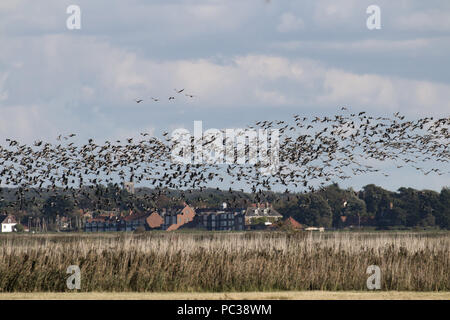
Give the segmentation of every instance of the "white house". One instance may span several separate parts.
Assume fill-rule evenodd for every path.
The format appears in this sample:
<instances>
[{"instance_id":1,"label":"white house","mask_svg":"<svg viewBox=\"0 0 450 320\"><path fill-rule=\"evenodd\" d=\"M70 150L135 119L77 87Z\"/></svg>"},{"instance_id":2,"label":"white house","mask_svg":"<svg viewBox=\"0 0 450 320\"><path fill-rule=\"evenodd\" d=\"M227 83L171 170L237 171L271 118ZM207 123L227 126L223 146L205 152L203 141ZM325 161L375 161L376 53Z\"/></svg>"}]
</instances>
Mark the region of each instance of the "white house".
<instances>
[{"instance_id":1,"label":"white house","mask_svg":"<svg viewBox=\"0 0 450 320\"><path fill-rule=\"evenodd\" d=\"M14 216L12 215L0 215L0 232L12 232L14 231L14 227L17 223L17 222Z\"/></svg>"}]
</instances>

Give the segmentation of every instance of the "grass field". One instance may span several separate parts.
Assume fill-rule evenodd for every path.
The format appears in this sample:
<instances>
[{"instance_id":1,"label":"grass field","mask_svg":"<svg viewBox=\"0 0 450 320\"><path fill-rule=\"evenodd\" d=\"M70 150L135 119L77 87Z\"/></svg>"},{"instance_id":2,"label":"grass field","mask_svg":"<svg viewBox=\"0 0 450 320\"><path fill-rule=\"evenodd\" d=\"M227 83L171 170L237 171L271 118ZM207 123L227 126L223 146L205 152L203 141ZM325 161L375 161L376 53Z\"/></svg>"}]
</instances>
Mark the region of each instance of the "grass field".
<instances>
[{"instance_id":1,"label":"grass field","mask_svg":"<svg viewBox=\"0 0 450 320\"><path fill-rule=\"evenodd\" d=\"M137 293L152 292L137 297L151 297L164 292L175 293L196 292L195 297L216 292L220 294L237 295L230 292L262 292L294 299L311 295L343 295L352 295L346 291L366 291L357 294L366 297L382 296L384 291L393 291L428 292L432 296L445 296L450 289L450 236L449 232L433 233L331 233L317 234L302 232L295 233L267 232L233 233L150 233L142 234L119 233L103 234L0 235L0 292L36 292L37 297L44 292L67 292L66 280L70 276L65 272L69 265L79 265L81 272L81 293L76 294L116 296L123 292L128 296ZM366 270L369 265L378 265L381 270L381 293L367 292L366 282L368 277ZM101 294L88 292L118 292L114 294Z\"/></svg>"},{"instance_id":2,"label":"grass field","mask_svg":"<svg viewBox=\"0 0 450 320\"><path fill-rule=\"evenodd\" d=\"M90 293L0 293L0 300L450 300L450 292L409 292L387 291L378 292L334 291L289 291L287 292L251 292L229 293L135 293L131 292L127 293L100 293L96 292Z\"/></svg>"}]
</instances>

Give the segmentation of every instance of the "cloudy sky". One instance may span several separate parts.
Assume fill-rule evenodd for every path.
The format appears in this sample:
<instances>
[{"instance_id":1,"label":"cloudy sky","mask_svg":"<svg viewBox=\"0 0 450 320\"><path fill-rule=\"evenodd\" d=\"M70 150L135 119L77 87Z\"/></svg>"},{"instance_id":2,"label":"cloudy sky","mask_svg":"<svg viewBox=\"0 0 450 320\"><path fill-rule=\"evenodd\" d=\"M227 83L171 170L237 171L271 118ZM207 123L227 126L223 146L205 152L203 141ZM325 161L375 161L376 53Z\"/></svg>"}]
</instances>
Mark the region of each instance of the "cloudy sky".
<instances>
[{"instance_id":1,"label":"cloudy sky","mask_svg":"<svg viewBox=\"0 0 450 320\"><path fill-rule=\"evenodd\" d=\"M0 0L0 139L13 138L26 142L42 139L52 141L61 133L77 133L81 142L91 137L98 141L138 136L140 132L149 132L157 136L163 131L182 127L193 130L193 120L202 120L204 128L238 128L265 119L290 119L293 114L316 115L333 115L344 105L355 111L366 111L370 114L388 116L398 111L413 119L424 116L448 117L450 109L450 2L446 0L394 0L314 0L309 1L283 0L126 0ZM369 183L377 183L393 191L401 186L436 189L448 185L448 176L421 176L409 169L393 171L391 177L375 175L356 178L341 184L357 188ZM366 25L368 6L373 4L381 7L381 30L369 30ZM66 26L68 5L78 5L81 9L81 30L69 30ZM196 96L192 99L179 95L174 102L166 99L174 93L174 87ZM152 102L151 97L161 97L160 103ZM134 98L144 99L144 103L136 104Z\"/></svg>"}]
</instances>

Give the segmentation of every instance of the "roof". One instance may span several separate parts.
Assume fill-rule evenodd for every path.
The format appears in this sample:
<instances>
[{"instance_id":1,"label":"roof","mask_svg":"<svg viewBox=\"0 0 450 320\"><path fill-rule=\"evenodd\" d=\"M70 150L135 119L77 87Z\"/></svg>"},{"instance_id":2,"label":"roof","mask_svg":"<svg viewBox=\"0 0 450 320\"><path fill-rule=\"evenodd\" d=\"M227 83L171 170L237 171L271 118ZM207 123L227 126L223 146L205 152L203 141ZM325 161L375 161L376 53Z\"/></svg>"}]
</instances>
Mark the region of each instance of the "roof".
<instances>
[{"instance_id":1,"label":"roof","mask_svg":"<svg viewBox=\"0 0 450 320\"><path fill-rule=\"evenodd\" d=\"M156 212L154 212L148 216L146 220L146 221L150 228L156 228L161 226L164 222L163 218Z\"/></svg>"},{"instance_id":2,"label":"roof","mask_svg":"<svg viewBox=\"0 0 450 320\"><path fill-rule=\"evenodd\" d=\"M145 213L132 214L125 217L120 220L128 221L131 221L140 219L145 218L149 216L149 213L147 212L143 212Z\"/></svg>"},{"instance_id":3,"label":"roof","mask_svg":"<svg viewBox=\"0 0 450 320\"><path fill-rule=\"evenodd\" d=\"M302 229L303 227L303 225L296 221L294 218L290 217L283 222L283 225L291 227L295 229Z\"/></svg>"},{"instance_id":4,"label":"roof","mask_svg":"<svg viewBox=\"0 0 450 320\"><path fill-rule=\"evenodd\" d=\"M15 216L11 215L0 215L0 223L17 223ZM11 221L7 221L8 218L12 220Z\"/></svg>"},{"instance_id":5,"label":"roof","mask_svg":"<svg viewBox=\"0 0 450 320\"><path fill-rule=\"evenodd\" d=\"M267 208L260 208L249 207L246 211L246 216L249 217L276 217L281 218L282 216L280 213L271 207Z\"/></svg>"},{"instance_id":6,"label":"roof","mask_svg":"<svg viewBox=\"0 0 450 320\"><path fill-rule=\"evenodd\" d=\"M255 208L271 208L272 206L271 204L267 202L262 202L264 203L252 203L250 206L250 207Z\"/></svg>"},{"instance_id":7,"label":"roof","mask_svg":"<svg viewBox=\"0 0 450 320\"><path fill-rule=\"evenodd\" d=\"M185 205L182 209L181 211L177 211L177 214L167 214L166 212L166 215L175 216L177 217L177 223L169 225L166 230L167 231L171 231L176 230L181 226L193 220L196 214L196 211L188 205ZM180 220L181 217L181 222Z\"/></svg>"},{"instance_id":8,"label":"roof","mask_svg":"<svg viewBox=\"0 0 450 320\"><path fill-rule=\"evenodd\" d=\"M233 213L243 213L241 212L246 210L243 208L200 208L195 210L197 214L202 215L216 214Z\"/></svg>"},{"instance_id":9,"label":"roof","mask_svg":"<svg viewBox=\"0 0 450 320\"><path fill-rule=\"evenodd\" d=\"M174 231L178 229L181 225L177 224L173 224L169 226L166 230L167 231Z\"/></svg>"},{"instance_id":10,"label":"roof","mask_svg":"<svg viewBox=\"0 0 450 320\"><path fill-rule=\"evenodd\" d=\"M161 214L165 216L165 215L170 216L181 214L183 209L190 206L187 205L185 206L177 206L166 208L162 208L164 209L160 210L161 212Z\"/></svg>"},{"instance_id":11,"label":"roof","mask_svg":"<svg viewBox=\"0 0 450 320\"><path fill-rule=\"evenodd\" d=\"M92 218L87 220L88 223L97 222L106 222L113 221L108 217L95 217L97 218Z\"/></svg>"}]
</instances>

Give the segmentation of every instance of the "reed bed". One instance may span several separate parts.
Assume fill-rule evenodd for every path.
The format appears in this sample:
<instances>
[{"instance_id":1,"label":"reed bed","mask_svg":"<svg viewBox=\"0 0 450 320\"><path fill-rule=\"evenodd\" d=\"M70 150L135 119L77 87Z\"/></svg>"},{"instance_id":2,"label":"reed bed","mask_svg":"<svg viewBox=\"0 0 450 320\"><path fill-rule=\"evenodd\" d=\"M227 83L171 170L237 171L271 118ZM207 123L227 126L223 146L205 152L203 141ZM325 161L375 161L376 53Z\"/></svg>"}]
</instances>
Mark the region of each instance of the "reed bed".
<instances>
[{"instance_id":1,"label":"reed bed","mask_svg":"<svg viewBox=\"0 0 450 320\"><path fill-rule=\"evenodd\" d=\"M431 234L421 233L318 233L298 232L292 233L272 232L222 233L171 233L150 232L143 234L117 233L108 234L0 235L0 292L67 292L66 281L69 276L65 271L69 265L78 265L81 270L81 292L230 292L300 290L366 290L367 270L368 265L378 265L381 270L381 289L401 291L448 291L450 287L450 233Z\"/></svg>"}]
</instances>

